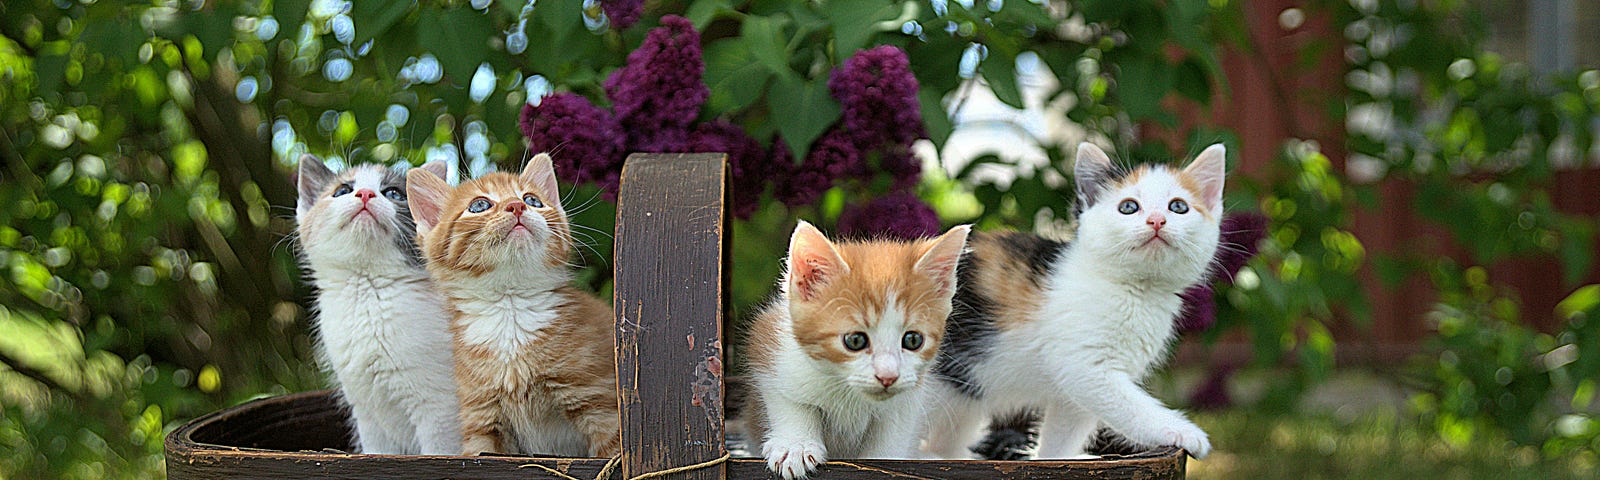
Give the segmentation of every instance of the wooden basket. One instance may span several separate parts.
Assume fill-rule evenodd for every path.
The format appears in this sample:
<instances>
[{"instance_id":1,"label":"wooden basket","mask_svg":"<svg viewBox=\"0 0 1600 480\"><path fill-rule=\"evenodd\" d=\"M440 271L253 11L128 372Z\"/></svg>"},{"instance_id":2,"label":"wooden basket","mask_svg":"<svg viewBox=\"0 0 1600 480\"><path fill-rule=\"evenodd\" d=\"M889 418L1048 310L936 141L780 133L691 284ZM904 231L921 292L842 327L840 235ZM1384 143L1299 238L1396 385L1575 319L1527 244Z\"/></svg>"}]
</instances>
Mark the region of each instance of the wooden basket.
<instances>
[{"instance_id":1,"label":"wooden basket","mask_svg":"<svg viewBox=\"0 0 1600 480\"><path fill-rule=\"evenodd\" d=\"M623 453L609 477L623 479L706 462L710 465L658 478L702 480L770 478L764 460L739 458L713 463L727 454L723 427L724 370L722 360L722 328L726 302L728 247L725 156L720 154L636 154L629 158L623 171L616 226L615 275L616 338ZM499 456L415 456L347 454L352 445L347 414L329 391L319 391L262 399L198 418L173 431L166 439L165 448L169 479L566 479L533 464L580 479L596 478L609 459ZM1077 461L984 461L834 460L823 465L811 478L892 479L952 478L969 479L1183 479L1187 456L1181 449L1168 447L1136 455Z\"/></svg>"}]
</instances>

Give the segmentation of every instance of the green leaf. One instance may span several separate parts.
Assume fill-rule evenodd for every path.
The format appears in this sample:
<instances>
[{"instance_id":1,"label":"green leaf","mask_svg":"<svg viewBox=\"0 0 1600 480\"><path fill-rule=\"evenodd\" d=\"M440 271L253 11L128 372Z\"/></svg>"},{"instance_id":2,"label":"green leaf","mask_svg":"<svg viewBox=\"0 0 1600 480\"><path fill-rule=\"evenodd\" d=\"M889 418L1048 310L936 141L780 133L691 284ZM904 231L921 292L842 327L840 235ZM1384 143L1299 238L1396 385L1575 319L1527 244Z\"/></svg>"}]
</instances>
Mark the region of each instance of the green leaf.
<instances>
[{"instance_id":1,"label":"green leaf","mask_svg":"<svg viewBox=\"0 0 1600 480\"><path fill-rule=\"evenodd\" d=\"M942 148L953 131L953 124L948 114L943 107L943 93L928 89L921 89L918 93L919 101L923 120L930 139L936 146Z\"/></svg>"},{"instance_id":2,"label":"green leaf","mask_svg":"<svg viewBox=\"0 0 1600 480\"><path fill-rule=\"evenodd\" d=\"M416 1L389 0L391 1L376 1L354 2L350 16L354 22L355 27L355 38L351 45L358 46L384 33L397 21L404 17L416 7Z\"/></svg>"},{"instance_id":3,"label":"green leaf","mask_svg":"<svg viewBox=\"0 0 1600 480\"><path fill-rule=\"evenodd\" d=\"M704 31L706 27L723 12L733 10L728 0L699 0L692 3L684 14L685 18L689 19L697 30Z\"/></svg>"},{"instance_id":4,"label":"green leaf","mask_svg":"<svg viewBox=\"0 0 1600 480\"><path fill-rule=\"evenodd\" d=\"M457 84L468 83L479 65L488 59L487 39L493 34L493 29L487 16L470 8L454 8L450 9L423 9L419 21L419 41L437 56L447 75Z\"/></svg>"},{"instance_id":5,"label":"green leaf","mask_svg":"<svg viewBox=\"0 0 1600 480\"><path fill-rule=\"evenodd\" d=\"M984 60L980 66L980 70L988 85L998 99L1010 106L1020 109L1025 108L1016 77L1016 60L1015 55L1001 52L997 49L993 49L989 58Z\"/></svg>"},{"instance_id":6,"label":"green leaf","mask_svg":"<svg viewBox=\"0 0 1600 480\"><path fill-rule=\"evenodd\" d=\"M780 77L775 86L768 94L768 102L772 119L796 158L802 157L812 142L827 128L837 120L840 114L840 108L830 96L824 79L806 81Z\"/></svg>"},{"instance_id":7,"label":"green leaf","mask_svg":"<svg viewBox=\"0 0 1600 480\"><path fill-rule=\"evenodd\" d=\"M749 16L745 19L740 37L755 60L784 80L794 80L796 74L789 66L788 61L790 56L786 46L787 41L783 33L783 28L788 19L777 17Z\"/></svg>"},{"instance_id":8,"label":"green leaf","mask_svg":"<svg viewBox=\"0 0 1600 480\"><path fill-rule=\"evenodd\" d=\"M1175 88L1179 93L1204 105L1210 105L1212 90L1209 76L1204 66L1194 57L1188 57L1183 63L1179 64L1175 73Z\"/></svg>"},{"instance_id":9,"label":"green leaf","mask_svg":"<svg viewBox=\"0 0 1600 480\"><path fill-rule=\"evenodd\" d=\"M866 44L868 39L877 32L876 23L894 19L899 12L899 7L894 3L881 0L833 0L823 4L824 14L833 23L834 52L841 58L847 57Z\"/></svg>"},{"instance_id":10,"label":"green leaf","mask_svg":"<svg viewBox=\"0 0 1600 480\"><path fill-rule=\"evenodd\" d=\"M279 34L276 38L282 39L293 38L303 24L309 8L310 0L273 0L273 17L279 22ZM378 2L361 2L365 3L380 3Z\"/></svg>"},{"instance_id":11,"label":"green leaf","mask_svg":"<svg viewBox=\"0 0 1600 480\"><path fill-rule=\"evenodd\" d=\"M1171 88L1173 81L1174 69L1159 58L1153 55L1140 55L1121 62L1121 70L1117 76L1117 90L1118 96L1131 118L1135 120L1154 119L1162 119L1164 114L1160 106L1160 101Z\"/></svg>"},{"instance_id":12,"label":"green leaf","mask_svg":"<svg viewBox=\"0 0 1600 480\"><path fill-rule=\"evenodd\" d=\"M711 93L708 103L710 111L719 113L743 109L754 103L758 99L773 75L768 69L758 62L747 48L747 44L739 39L727 38L716 42L706 47L704 55L705 63L705 81Z\"/></svg>"}]
</instances>

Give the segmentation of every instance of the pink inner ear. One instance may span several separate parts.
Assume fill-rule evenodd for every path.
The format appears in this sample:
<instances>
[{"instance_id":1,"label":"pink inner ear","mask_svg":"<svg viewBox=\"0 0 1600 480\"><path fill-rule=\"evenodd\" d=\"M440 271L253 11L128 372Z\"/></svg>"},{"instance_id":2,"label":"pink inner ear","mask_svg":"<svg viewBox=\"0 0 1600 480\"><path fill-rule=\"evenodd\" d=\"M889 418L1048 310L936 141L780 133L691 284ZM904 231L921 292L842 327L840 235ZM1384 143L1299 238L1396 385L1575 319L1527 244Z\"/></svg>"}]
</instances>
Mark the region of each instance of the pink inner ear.
<instances>
[{"instance_id":1,"label":"pink inner ear","mask_svg":"<svg viewBox=\"0 0 1600 480\"><path fill-rule=\"evenodd\" d=\"M815 298L818 290L825 282L826 277L830 272L826 261L816 257L798 258L792 268L791 279L795 291L801 300L811 300Z\"/></svg>"}]
</instances>

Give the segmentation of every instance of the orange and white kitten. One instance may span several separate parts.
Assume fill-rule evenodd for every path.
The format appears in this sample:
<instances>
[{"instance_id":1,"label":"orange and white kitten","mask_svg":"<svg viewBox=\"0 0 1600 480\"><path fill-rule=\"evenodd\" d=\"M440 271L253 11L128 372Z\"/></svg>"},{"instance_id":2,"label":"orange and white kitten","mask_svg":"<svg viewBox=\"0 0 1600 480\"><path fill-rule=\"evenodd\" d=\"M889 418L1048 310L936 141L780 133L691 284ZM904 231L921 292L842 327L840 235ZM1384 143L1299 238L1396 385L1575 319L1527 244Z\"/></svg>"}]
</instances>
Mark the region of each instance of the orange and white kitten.
<instances>
[{"instance_id":1,"label":"orange and white kitten","mask_svg":"<svg viewBox=\"0 0 1600 480\"><path fill-rule=\"evenodd\" d=\"M959 225L936 239L913 241L873 241L832 243L811 224L801 221L792 235L781 294L756 316L746 342L752 390L745 412L750 412L752 433L772 471L788 479L803 477L830 455L847 458L914 458L927 399L923 386L936 357L956 286L956 271L970 227Z\"/></svg>"},{"instance_id":2,"label":"orange and white kitten","mask_svg":"<svg viewBox=\"0 0 1600 480\"><path fill-rule=\"evenodd\" d=\"M464 454L473 455L483 452L607 457L617 453L619 421L614 364L613 310L603 301L570 286L571 271L567 261L574 246L566 213L560 204L550 155L541 153L530 160L520 174L492 172L453 188L429 170L413 169L408 173L407 190L427 268L452 310L451 325Z\"/></svg>"}]
</instances>

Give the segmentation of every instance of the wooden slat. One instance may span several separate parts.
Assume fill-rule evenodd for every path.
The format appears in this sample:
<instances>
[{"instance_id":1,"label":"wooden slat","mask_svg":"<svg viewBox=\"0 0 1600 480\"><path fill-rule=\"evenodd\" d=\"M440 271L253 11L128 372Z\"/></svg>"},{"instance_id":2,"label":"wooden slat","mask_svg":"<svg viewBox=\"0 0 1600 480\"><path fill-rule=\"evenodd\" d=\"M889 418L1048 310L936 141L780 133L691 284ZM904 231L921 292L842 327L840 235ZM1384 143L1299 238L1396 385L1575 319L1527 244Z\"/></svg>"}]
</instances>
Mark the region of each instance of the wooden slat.
<instances>
[{"instance_id":1,"label":"wooden slat","mask_svg":"<svg viewBox=\"0 0 1600 480\"><path fill-rule=\"evenodd\" d=\"M704 462L724 456L722 358L723 283L726 181L725 154L635 154L628 159L622 172L615 237L615 305L617 317L617 366L621 416L623 461L620 467L623 478ZM724 465L665 476L669 479L715 480L725 478Z\"/></svg>"}]
</instances>

